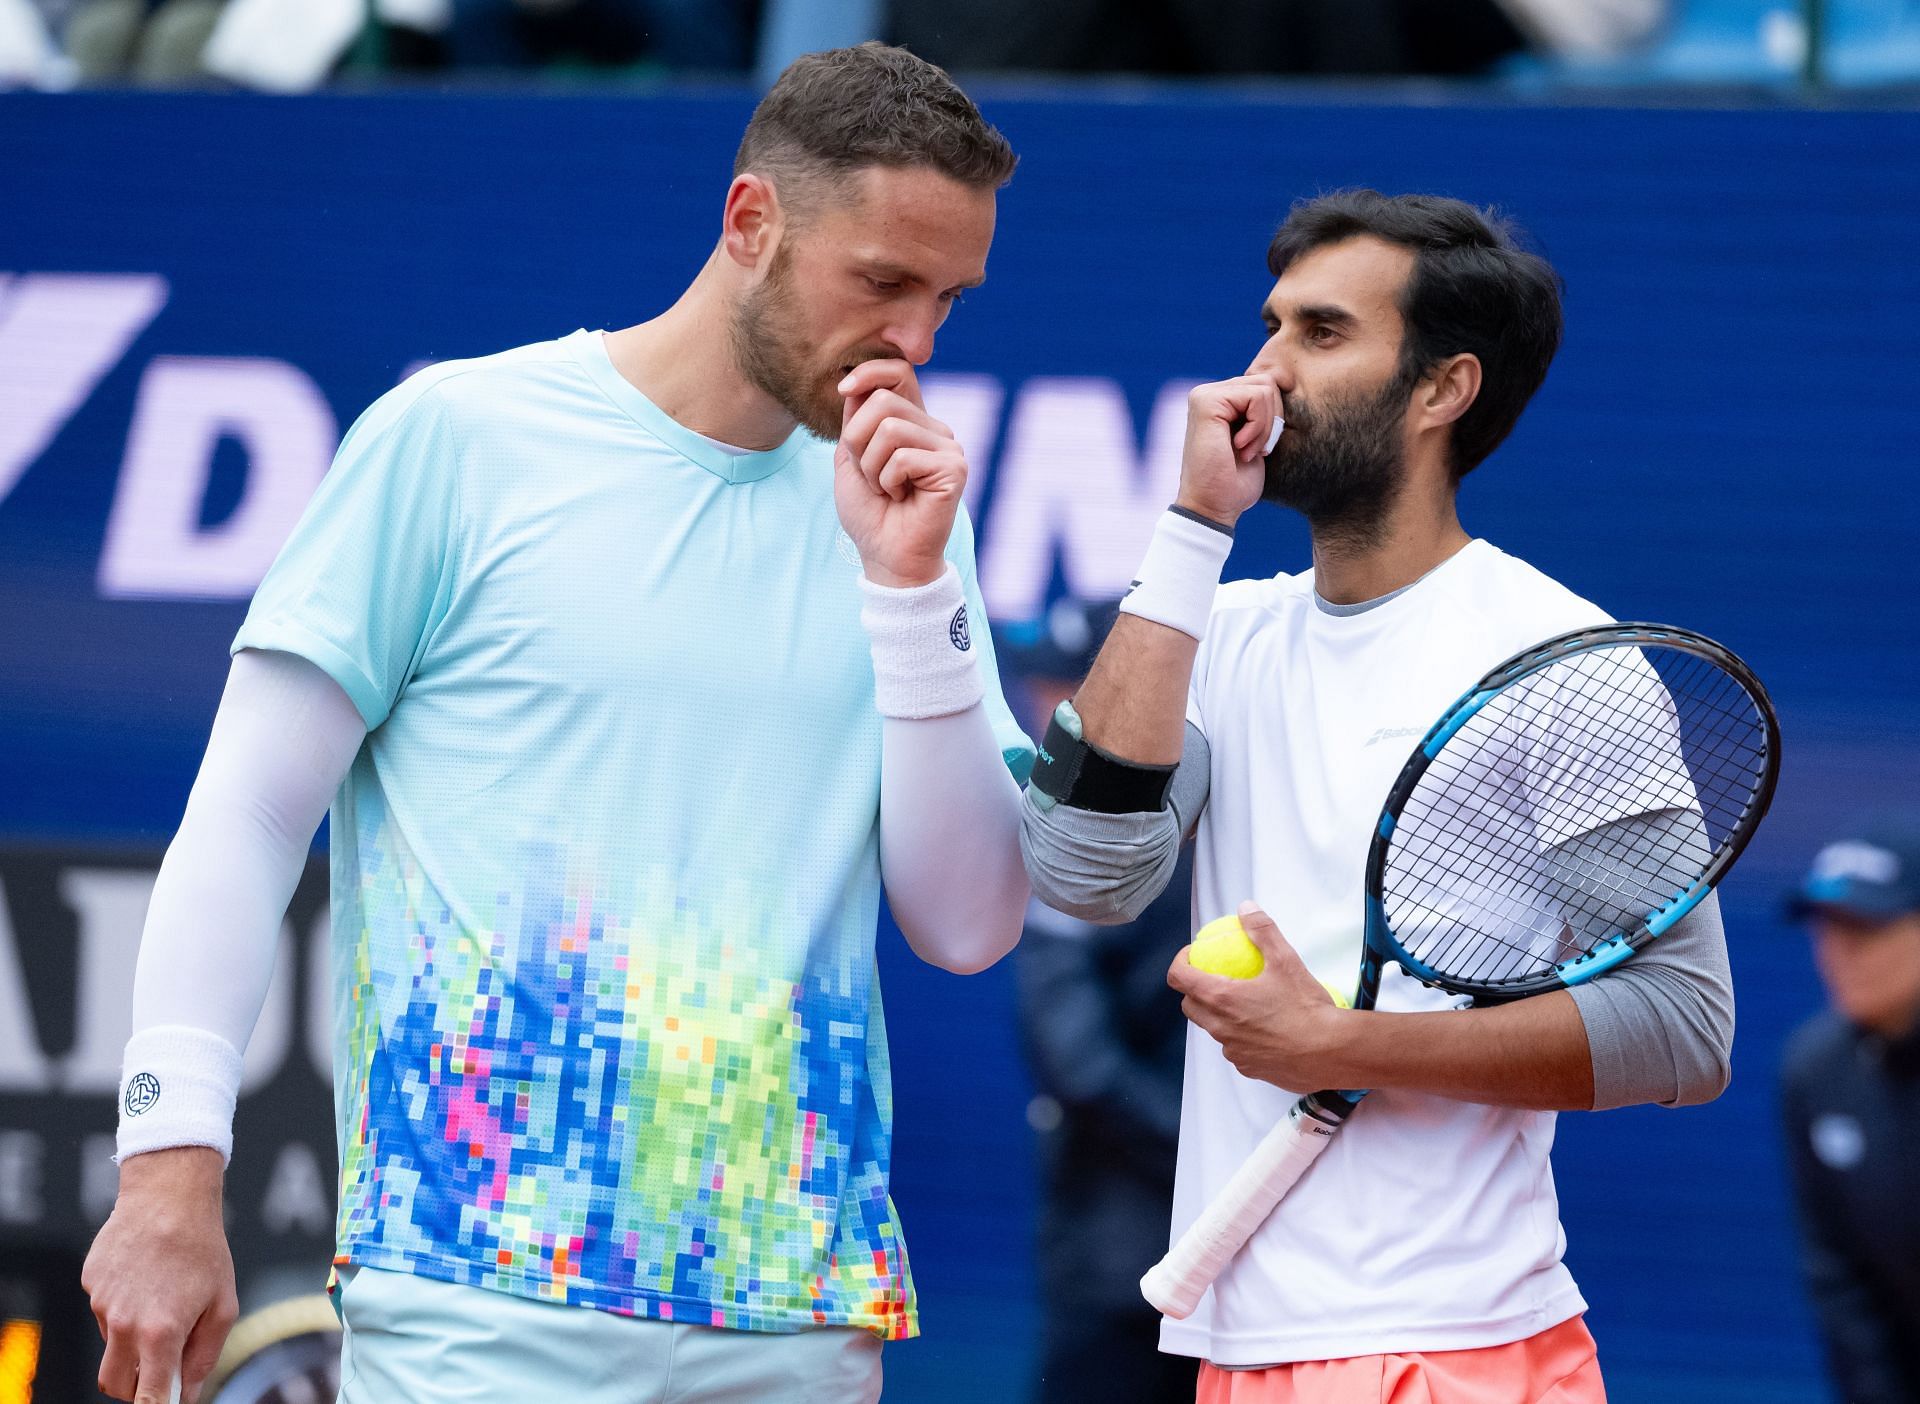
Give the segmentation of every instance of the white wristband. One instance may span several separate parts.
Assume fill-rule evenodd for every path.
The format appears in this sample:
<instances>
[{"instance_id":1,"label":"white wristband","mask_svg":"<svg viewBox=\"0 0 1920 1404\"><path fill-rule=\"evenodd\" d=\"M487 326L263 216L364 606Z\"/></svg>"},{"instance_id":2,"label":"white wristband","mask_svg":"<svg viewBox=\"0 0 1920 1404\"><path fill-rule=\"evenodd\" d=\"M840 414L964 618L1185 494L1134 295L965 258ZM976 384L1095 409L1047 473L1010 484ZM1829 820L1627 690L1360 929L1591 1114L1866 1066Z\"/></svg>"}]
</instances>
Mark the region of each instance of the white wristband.
<instances>
[{"instance_id":1,"label":"white wristband","mask_svg":"<svg viewBox=\"0 0 1920 1404\"><path fill-rule=\"evenodd\" d=\"M1157 524L1134 583L1119 606L1120 611L1151 620L1198 639L1202 639L1222 570L1233 543L1232 533L1224 527L1203 522L1178 509L1168 509Z\"/></svg>"},{"instance_id":2,"label":"white wristband","mask_svg":"<svg viewBox=\"0 0 1920 1404\"><path fill-rule=\"evenodd\" d=\"M888 588L861 577L861 620L869 635L875 680L876 707L884 717L918 719L956 714L980 703L985 690L973 646L966 599L955 567L949 562L940 578L921 587Z\"/></svg>"},{"instance_id":3,"label":"white wristband","mask_svg":"<svg viewBox=\"0 0 1920 1404\"><path fill-rule=\"evenodd\" d=\"M242 1071L242 1055L222 1037L197 1027L170 1025L146 1029L131 1037L124 1052L116 1162L144 1152L183 1146L202 1145L217 1149L225 1162L232 1157L232 1126Z\"/></svg>"}]
</instances>

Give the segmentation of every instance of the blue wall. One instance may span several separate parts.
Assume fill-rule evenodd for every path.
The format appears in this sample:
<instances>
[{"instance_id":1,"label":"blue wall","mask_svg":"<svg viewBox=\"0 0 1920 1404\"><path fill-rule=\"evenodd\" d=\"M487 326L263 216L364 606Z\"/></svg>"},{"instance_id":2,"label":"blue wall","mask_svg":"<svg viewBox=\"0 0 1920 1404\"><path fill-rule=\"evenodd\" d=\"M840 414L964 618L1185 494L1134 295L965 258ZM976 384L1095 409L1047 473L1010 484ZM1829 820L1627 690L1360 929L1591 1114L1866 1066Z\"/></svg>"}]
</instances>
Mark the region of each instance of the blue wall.
<instances>
[{"instance_id":1,"label":"blue wall","mask_svg":"<svg viewBox=\"0 0 1920 1404\"><path fill-rule=\"evenodd\" d=\"M1623 616L1678 621L1723 638L1753 661L1780 703L1788 757L1774 817L1726 893L1741 1003L1735 1086L1709 1109L1563 1117L1557 1160L1570 1248L1619 1401L1804 1399L1818 1392L1816 1354L1795 1276L1770 1096L1785 1033L1818 1002L1802 943L1774 917L1777 894L1823 836L1860 804L1920 792L1920 615L1910 600L1920 460L1920 113L1395 106L1135 91L1053 98L1023 90L981 95L1024 158L1003 202L989 285L968 298L942 336L936 368L992 376L1010 405L1036 377L1099 377L1123 388L1140 432L1167 382L1236 373L1257 345L1265 240L1290 199L1345 184L1431 190L1502 205L1531 230L1568 282L1567 349L1513 441L1466 485L1467 525ZM0 97L0 278L0 380L0 413L47 389L7 324L36 275L160 275L165 302L8 487L0 458L0 840L160 846L177 818L218 692L239 601L103 598L100 561L143 381L162 357L272 358L311 378L340 427L418 359L476 354L586 326L620 326L664 306L705 257L748 97L714 93L647 98ZM891 1398L1004 1398L1030 1350L1035 1306L1026 1242L1034 1206L1008 973L962 981L917 967L892 937L882 944L900 1095L897 1190L922 1282L929 1339L890 1354ZM1294 524L1264 512L1237 546L1232 574L1300 568L1305 538ZM201 523L212 527L242 498L248 454L231 440L216 448ZM1005 409L980 447L984 557L997 550L992 510Z\"/></svg>"}]
</instances>

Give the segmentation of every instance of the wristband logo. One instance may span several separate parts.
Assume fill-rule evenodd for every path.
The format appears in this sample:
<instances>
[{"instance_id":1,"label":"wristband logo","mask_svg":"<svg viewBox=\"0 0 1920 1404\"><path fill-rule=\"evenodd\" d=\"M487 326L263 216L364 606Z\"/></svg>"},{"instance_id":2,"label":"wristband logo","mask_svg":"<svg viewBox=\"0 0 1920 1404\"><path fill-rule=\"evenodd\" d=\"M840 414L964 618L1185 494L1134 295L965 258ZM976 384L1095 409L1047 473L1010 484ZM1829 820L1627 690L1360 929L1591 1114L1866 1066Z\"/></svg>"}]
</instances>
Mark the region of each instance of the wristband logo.
<instances>
[{"instance_id":1,"label":"wristband logo","mask_svg":"<svg viewBox=\"0 0 1920 1404\"><path fill-rule=\"evenodd\" d=\"M152 1073L142 1072L135 1075L127 1085L124 1102L127 1115L138 1116L153 1106L160 1097L160 1083Z\"/></svg>"},{"instance_id":2,"label":"wristband logo","mask_svg":"<svg viewBox=\"0 0 1920 1404\"><path fill-rule=\"evenodd\" d=\"M957 610L949 625L949 638L956 650L964 652L970 650L970 636L966 604L963 603Z\"/></svg>"}]
</instances>

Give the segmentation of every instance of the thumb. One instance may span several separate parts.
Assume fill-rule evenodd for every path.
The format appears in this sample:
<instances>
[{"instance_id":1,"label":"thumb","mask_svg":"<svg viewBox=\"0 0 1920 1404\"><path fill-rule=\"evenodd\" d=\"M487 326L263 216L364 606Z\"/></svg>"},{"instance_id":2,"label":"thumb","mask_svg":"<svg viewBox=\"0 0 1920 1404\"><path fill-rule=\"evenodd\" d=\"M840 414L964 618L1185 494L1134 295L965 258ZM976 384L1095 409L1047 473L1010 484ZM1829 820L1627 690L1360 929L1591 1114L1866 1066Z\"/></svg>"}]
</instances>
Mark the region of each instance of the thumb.
<instances>
[{"instance_id":1,"label":"thumb","mask_svg":"<svg viewBox=\"0 0 1920 1404\"><path fill-rule=\"evenodd\" d=\"M1270 969L1277 965L1305 970L1304 964L1269 915L1254 902L1248 901L1240 904L1237 914L1249 938L1260 951Z\"/></svg>"}]
</instances>

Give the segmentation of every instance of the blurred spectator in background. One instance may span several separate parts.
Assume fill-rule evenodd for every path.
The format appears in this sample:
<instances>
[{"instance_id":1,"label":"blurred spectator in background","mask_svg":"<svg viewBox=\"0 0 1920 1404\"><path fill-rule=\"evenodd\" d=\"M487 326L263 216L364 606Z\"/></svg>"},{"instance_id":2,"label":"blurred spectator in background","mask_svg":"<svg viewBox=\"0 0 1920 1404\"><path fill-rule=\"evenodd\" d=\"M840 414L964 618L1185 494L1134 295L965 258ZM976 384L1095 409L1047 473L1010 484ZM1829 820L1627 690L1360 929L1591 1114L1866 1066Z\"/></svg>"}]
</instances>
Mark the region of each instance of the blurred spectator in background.
<instances>
[{"instance_id":1,"label":"blurred spectator in background","mask_svg":"<svg viewBox=\"0 0 1920 1404\"><path fill-rule=\"evenodd\" d=\"M892 0L892 39L950 70L1014 69L1232 75L1463 75L1483 72L1510 55L1531 51L1553 56L1602 57L1624 52L1651 35L1666 14L1669 0L1054 0L1043 6L1023 0Z\"/></svg>"},{"instance_id":2,"label":"blurred spectator in background","mask_svg":"<svg viewBox=\"0 0 1920 1404\"><path fill-rule=\"evenodd\" d=\"M1045 1318L1035 1400L1117 1403L1191 1400L1195 1387L1195 1362L1158 1350L1159 1316L1140 1296L1139 1279L1165 1249L1171 1207L1186 1033L1178 996L1166 985L1165 969L1190 938L1191 847L1165 890L1133 923L1100 927L1032 903L1015 959L1021 1029L1037 1092L1028 1114L1038 1136L1042 1180L1038 1254ZM1022 721L1043 731L1055 707L1078 688L1118 612L1116 601L1087 604L1070 598L1057 601L1041 620L1001 629L996 637L1002 665L1028 707Z\"/></svg>"},{"instance_id":3,"label":"blurred spectator in background","mask_svg":"<svg viewBox=\"0 0 1920 1404\"><path fill-rule=\"evenodd\" d=\"M342 71L411 73L618 70L758 75L764 85L798 54L885 37L948 69L1206 75L1473 75L1519 53L1589 59L1619 56L1654 35L1673 0L1048 0L614 0L0 0L0 81L60 87L68 74L92 83L176 84L210 78L267 91L308 92Z\"/></svg>"},{"instance_id":4,"label":"blurred spectator in background","mask_svg":"<svg viewBox=\"0 0 1920 1404\"><path fill-rule=\"evenodd\" d=\"M602 68L644 65L682 72L741 73L751 65L757 4L752 0L435 0L429 5L413 0L405 7L424 12L419 16L395 16L388 20L388 67L502 69L555 66Z\"/></svg>"},{"instance_id":5,"label":"blurred spectator in background","mask_svg":"<svg viewBox=\"0 0 1920 1404\"><path fill-rule=\"evenodd\" d=\"M758 0L35 0L44 12L59 9L46 28L62 36L81 82L162 85L213 79L265 91L300 92L317 89L340 71L400 72L648 69L727 74L745 73L753 58ZM0 81L4 81L8 12L29 0L0 0Z\"/></svg>"},{"instance_id":6,"label":"blurred spectator in background","mask_svg":"<svg viewBox=\"0 0 1920 1404\"><path fill-rule=\"evenodd\" d=\"M91 83L131 82L146 86L175 86L204 78L201 56L218 22L225 0L81 0L72 6L64 31L65 45L80 81Z\"/></svg>"},{"instance_id":7,"label":"blurred spectator in background","mask_svg":"<svg viewBox=\"0 0 1920 1404\"><path fill-rule=\"evenodd\" d=\"M71 67L53 39L64 17L65 0L0 0L0 90L15 86L49 88L66 86L71 78Z\"/></svg>"},{"instance_id":8,"label":"blurred spectator in background","mask_svg":"<svg viewBox=\"0 0 1920 1404\"><path fill-rule=\"evenodd\" d=\"M1821 850L1791 903L1792 914L1806 921L1831 1008L1798 1031L1786 1054L1782 1091L1804 1267L1838 1393L1849 1404L1913 1404L1920 1399L1920 1126L1920 808L1889 814Z\"/></svg>"}]
</instances>

